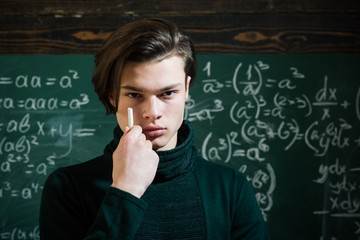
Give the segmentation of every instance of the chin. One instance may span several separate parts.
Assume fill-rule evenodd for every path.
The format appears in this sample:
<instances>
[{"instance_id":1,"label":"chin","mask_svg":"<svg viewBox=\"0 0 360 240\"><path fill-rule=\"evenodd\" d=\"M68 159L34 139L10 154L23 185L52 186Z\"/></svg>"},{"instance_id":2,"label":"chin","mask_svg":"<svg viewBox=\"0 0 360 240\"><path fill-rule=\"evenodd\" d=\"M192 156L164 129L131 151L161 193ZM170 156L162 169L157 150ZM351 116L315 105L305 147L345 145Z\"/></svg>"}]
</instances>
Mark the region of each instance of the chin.
<instances>
[{"instance_id":1,"label":"chin","mask_svg":"<svg viewBox=\"0 0 360 240\"><path fill-rule=\"evenodd\" d=\"M167 143L162 142L164 141L158 141L161 139L156 139L152 140L149 140L152 142L153 148L152 146L153 150L157 151L161 151L170 150L168 149L167 148Z\"/></svg>"},{"instance_id":2,"label":"chin","mask_svg":"<svg viewBox=\"0 0 360 240\"><path fill-rule=\"evenodd\" d=\"M176 141L173 141L173 139L177 139L177 136L172 136L176 138L170 138L166 135L165 135L151 139L147 139L151 141L153 146L153 150L162 151L170 150L176 147Z\"/></svg>"},{"instance_id":3,"label":"chin","mask_svg":"<svg viewBox=\"0 0 360 240\"><path fill-rule=\"evenodd\" d=\"M152 142L153 145L152 148L154 151L160 151L165 150L162 148L165 148L165 145Z\"/></svg>"}]
</instances>

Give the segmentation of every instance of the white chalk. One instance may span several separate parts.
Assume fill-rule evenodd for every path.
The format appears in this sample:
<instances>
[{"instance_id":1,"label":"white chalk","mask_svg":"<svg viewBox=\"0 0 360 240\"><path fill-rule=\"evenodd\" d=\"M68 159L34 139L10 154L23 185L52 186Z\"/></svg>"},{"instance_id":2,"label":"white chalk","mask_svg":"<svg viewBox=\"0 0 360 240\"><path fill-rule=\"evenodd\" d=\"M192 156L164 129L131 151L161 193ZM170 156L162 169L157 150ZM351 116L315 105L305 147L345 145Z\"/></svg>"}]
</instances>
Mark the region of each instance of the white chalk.
<instances>
[{"instance_id":1,"label":"white chalk","mask_svg":"<svg viewBox=\"0 0 360 240\"><path fill-rule=\"evenodd\" d=\"M129 128L132 128L134 124L133 119L133 109L129 107L128 110L128 124Z\"/></svg>"}]
</instances>

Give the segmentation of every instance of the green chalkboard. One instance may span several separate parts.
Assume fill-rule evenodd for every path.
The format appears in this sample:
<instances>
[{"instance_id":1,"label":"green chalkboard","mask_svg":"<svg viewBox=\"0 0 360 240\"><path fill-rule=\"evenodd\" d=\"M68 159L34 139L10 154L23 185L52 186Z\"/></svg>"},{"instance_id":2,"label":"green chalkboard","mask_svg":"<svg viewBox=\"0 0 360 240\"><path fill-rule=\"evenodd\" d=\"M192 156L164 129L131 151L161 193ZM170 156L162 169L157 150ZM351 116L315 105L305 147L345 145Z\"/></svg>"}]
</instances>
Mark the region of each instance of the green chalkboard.
<instances>
[{"instance_id":1,"label":"green chalkboard","mask_svg":"<svg viewBox=\"0 0 360 240\"><path fill-rule=\"evenodd\" d=\"M200 153L205 159L229 166L245 173L254 189L272 239L358 239L360 235L360 86L358 70L360 55L198 55L199 74L190 91L190 97L186 105L185 118L192 122L195 129L196 143ZM112 139L112 130L116 123L114 116L107 116L92 89L93 55L37 55L33 56L0 56L0 239L39 239L38 216L42 187L49 173L59 167L82 162L101 154L105 145Z\"/></svg>"}]
</instances>

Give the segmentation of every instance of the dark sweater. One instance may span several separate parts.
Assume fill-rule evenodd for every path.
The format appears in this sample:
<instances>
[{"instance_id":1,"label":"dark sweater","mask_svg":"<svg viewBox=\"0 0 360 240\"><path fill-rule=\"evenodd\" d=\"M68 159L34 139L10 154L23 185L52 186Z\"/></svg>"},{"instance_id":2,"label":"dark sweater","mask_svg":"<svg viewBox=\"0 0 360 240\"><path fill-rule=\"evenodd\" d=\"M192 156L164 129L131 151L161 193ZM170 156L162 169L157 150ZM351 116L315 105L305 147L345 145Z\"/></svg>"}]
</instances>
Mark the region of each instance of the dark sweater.
<instances>
[{"instance_id":1,"label":"dark sweater","mask_svg":"<svg viewBox=\"0 0 360 240\"><path fill-rule=\"evenodd\" d=\"M253 192L243 174L233 169L208 162L199 157L193 143L193 131L189 124L184 123L179 132L178 146L174 150L157 152L160 158L159 166L154 180L143 196L139 199L128 193L110 186L112 182L112 155L123 133L118 126L114 131L114 140L105 148L104 155L84 163L59 169L50 175L43 189L40 217L40 232L42 240L71 239L258 239L268 239L267 230Z\"/></svg>"}]
</instances>

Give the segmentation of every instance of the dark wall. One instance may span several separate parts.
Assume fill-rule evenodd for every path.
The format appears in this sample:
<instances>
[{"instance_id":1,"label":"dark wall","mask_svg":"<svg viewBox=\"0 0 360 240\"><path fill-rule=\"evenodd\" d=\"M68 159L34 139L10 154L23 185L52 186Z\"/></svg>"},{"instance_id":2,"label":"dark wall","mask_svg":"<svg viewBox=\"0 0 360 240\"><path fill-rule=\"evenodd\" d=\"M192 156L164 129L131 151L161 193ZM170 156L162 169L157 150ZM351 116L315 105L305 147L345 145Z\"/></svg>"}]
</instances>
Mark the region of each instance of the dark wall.
<instances>
[{"instance_id":1,"label":"dark wall","mask_svg":"<svg viewBox=\"0 0 360 240\"><path fill-rule=\"evenodd\" d=\"M94 54L108 34L127 21L133 18L154 17L163 17L175 21L194 40L198 53L274 53L278 54L291 53L360 53L360 1L352 0L339 1L331 0L299 0L295 1L279 0L239 0L187 1L183 0L163 1L129 1L69 0L65 1L53 0L36 1L2 0L0 4L0 54Z\"/></svg>"}]
</instances>

